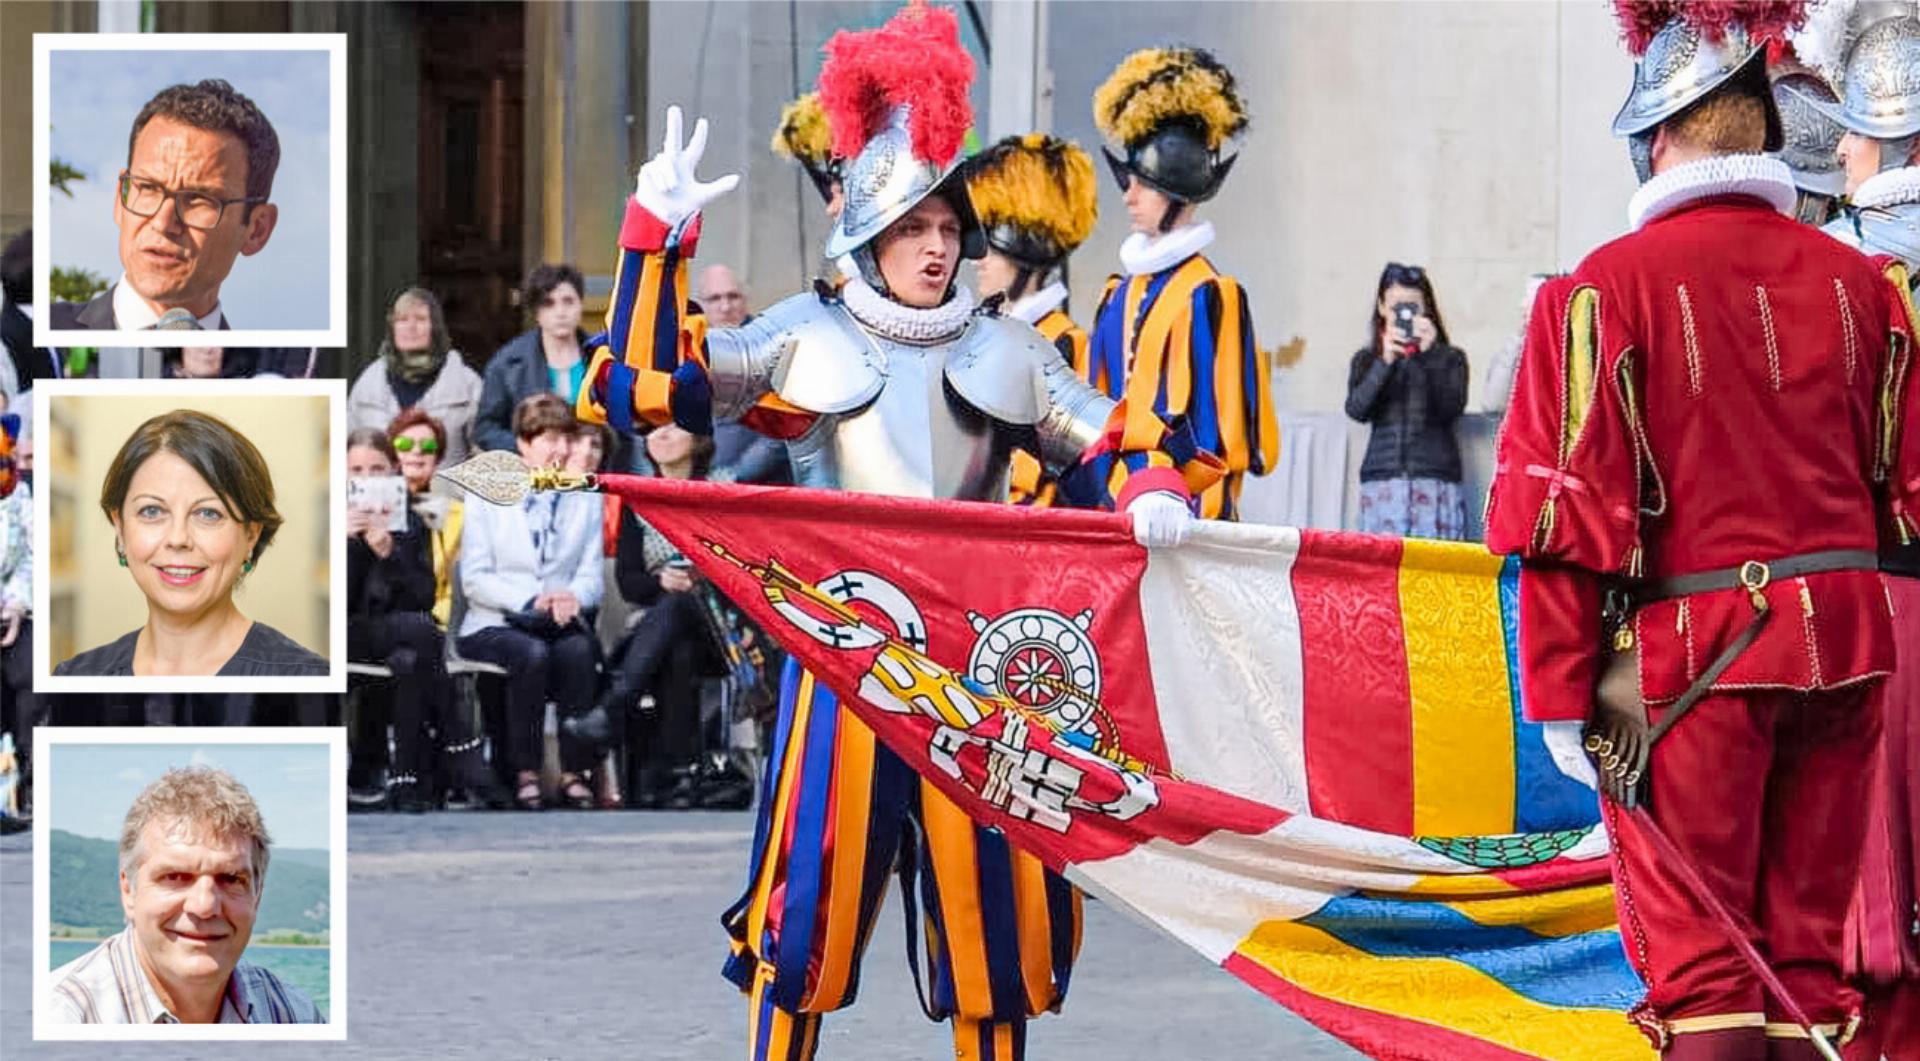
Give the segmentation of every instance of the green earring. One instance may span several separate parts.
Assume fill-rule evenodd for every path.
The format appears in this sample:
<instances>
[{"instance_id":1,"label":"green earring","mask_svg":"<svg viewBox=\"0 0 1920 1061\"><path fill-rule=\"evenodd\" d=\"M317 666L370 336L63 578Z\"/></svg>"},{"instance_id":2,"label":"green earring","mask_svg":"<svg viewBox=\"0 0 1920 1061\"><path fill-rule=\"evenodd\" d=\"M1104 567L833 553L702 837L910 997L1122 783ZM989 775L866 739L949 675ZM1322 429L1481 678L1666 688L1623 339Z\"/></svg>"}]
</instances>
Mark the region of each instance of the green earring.
<instances>
[{"instance_id":1,"label":"green earring","mask_svg":"<svg viewBox=\"0 0 1920 1061\"><path fill-rule=\"evenodd\" d=\"M124 568L128 566L126 554L118 548L116 548L119 566Z\"/></svg>"},{"instance_id":2,"label":"green earring","mask_svg":"<svg viewBox=\"0 0 1920 1061\"><path fill-rule=\"evenodd\" d=\"M243 575L247 575L250 574L254 567L252 560L243 561L242 570Z\"/></svg>"}]
</instances>

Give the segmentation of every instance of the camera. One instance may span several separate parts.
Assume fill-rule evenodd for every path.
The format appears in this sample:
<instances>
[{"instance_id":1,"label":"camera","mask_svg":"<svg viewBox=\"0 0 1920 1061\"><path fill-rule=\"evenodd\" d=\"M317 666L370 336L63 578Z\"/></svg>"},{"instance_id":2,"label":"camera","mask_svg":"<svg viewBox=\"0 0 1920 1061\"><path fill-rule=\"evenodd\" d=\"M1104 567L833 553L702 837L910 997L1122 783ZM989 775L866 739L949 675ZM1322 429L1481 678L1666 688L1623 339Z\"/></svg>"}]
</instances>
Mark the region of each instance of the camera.
<instances>
[{"instance_id":1,"label":"camera","mask_svg":"<svg viewBox=\"0 0 1920 1061\"><path fill-rule=\"evenodd\" d=\"M1413 322L1418 315L1420 307L1416 302L1403 302L1394 303L1392 310L1393 319L1396 327L1404 340L1412 341L1413 336Z\"/></svg>"}]
</instances>

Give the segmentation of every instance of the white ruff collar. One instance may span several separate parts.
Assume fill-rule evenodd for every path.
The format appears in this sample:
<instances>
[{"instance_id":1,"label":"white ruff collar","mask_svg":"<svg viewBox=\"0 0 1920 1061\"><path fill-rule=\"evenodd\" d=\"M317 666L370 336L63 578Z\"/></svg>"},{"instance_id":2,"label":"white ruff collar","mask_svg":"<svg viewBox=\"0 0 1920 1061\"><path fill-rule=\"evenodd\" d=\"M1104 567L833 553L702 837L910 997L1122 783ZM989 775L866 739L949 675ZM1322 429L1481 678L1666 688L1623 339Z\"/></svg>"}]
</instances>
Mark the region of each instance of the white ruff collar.
<instances>
[{"instance_id":1,"label":"white ruff collar","mask_svg":"<svg viewBox=\"0 0 1920 1061\"><path fill-rule=\"evenodd\" d=\"M1763 155L1727 155L1711 157L1683 164L1650 179L1635 192L1628 206L1629 226L1636 231L1649 222L1678 208L1701 199L1729 195L1755 196L1764 200L1782 214L1791 215L1798 196L1790 169L1778 159Z\"/></svg>"},{"instance_id":2,"label":"white ruff collar","mask_svg":"<svg viewBox=\"0 0 1920 1061\"><path fill-rule=\"evenodd\" d=\"M1852 205L1858 208L1876 208L1920 202L1920 166L1907 166L1880 173L1862 182L1850 199Z\"/></svg>"},{"instance_id":3,"label":"white ruff collar","mask_svg":"<svg viewBox=\"0 0 1920 1061\"><path fill-rule=\"evenodd\" d=\"M1007 305L1004 311L1005 315L1029 324L1034 323L1065 302L1068 296L1068 290L1063 283L1056 281Z\"/></svg>"},{"instance_id":4,"label":"white ruff collar","mask_svg":"<svg viewBox=\"0 0 1920 1061\"><path fill-rule=\"evenodd\" d=\"M1137 232L1130 234L1121 245L1119 253L1123 272L1129 276L1157 274L1199 253L1212 243L1216 234L1211 222L1205 221L1175 229L1163 235L1155 236Z\"/></svg>"},{"instance_id":5,"label":"white ruff collar","mask_svg":"<svg viewBox=\"0 0 1920 1061\"><path fill-rule=\"evenodd\" d=\"M975 307L973 295L967 287L956 285L950 298L940 306L924 309L909 307L877 293L861 276L849 278L841 293L846 306L859 323L889 338L910 342L931 342L951 337L963 329Z\"/></svg>"}]
</instances>

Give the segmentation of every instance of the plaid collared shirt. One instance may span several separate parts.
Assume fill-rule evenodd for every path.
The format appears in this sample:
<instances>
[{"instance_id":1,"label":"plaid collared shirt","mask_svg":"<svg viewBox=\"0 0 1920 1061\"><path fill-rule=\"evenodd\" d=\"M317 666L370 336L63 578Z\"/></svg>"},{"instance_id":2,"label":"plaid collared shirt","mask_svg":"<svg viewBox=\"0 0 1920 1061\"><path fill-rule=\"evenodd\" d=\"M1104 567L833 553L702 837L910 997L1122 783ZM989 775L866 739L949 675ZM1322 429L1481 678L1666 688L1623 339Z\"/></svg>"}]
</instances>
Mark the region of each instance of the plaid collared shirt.
<instances>
[{"instance_id":1,"label":"plaid collared shirt","mask_svg":"<svg viewBox=\"0 0 1920 1061\"><path fill-rule=\"evenodd\" d=\"M130 927L104 941L101 945L55 971L46 1017L50 1022L123 1024L180 1023L176 1016L169 1012L137 961ZM218 1023L327 1023L327 1019L310 998L261 967L241 960L233 968L220 1011Z\"/></svg>"}]
</instances>

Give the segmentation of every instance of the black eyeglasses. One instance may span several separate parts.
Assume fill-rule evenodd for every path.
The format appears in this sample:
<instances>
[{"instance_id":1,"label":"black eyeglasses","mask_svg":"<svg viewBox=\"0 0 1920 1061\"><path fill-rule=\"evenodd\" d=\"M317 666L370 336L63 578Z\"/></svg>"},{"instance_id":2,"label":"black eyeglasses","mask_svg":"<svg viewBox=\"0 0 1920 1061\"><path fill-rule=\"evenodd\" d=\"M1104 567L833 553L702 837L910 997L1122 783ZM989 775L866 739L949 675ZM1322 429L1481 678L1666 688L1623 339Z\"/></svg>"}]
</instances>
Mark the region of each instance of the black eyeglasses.
<instances>
[{"instance_id":1,"label":"black eyeglasses","mask_svg":"<svg viewBox=\"0 0 1920 1061\"><path fill-rule=\"evenodd\" d=\"M218 226L223 216L225 206L235 204L259 204L267 201L266 197L241 197L224 199L201 192L186 190L172 190L157 182L122 171L118 179L123 207L139 217L151 217L158 213L163 203L170 198L174 201L175 213L186 226L200 230L210 230Z\"/></svg>"},{"instance_id":2,"label":"black eyeglasses","mask_svg":"<svg viewBox=\"0 0 1920 1061\"><path fill-rule=\"evenodd\" d=\"M1391 262L1386 265L1385 274L1386 278L1390 283L1412 285L1416 285L1425 279L1426 275L1424 268L1416 265L1405 265L1395 262Z\"/></svg>"}]
</instances>

